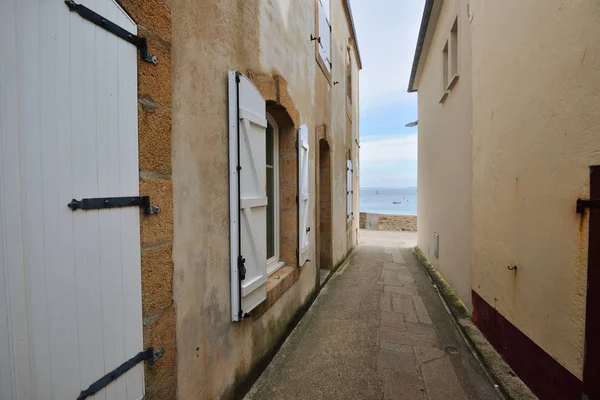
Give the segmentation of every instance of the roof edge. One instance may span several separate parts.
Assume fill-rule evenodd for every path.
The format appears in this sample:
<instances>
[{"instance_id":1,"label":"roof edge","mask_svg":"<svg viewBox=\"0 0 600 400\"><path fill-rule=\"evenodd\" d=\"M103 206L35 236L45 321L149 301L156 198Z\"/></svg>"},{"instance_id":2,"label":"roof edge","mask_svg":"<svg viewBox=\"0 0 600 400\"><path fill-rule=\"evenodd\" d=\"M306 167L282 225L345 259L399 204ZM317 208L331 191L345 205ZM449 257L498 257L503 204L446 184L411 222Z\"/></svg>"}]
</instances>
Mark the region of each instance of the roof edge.
<instances>
[{"instance_id":1,"label":"roof edge","mask_svg":"<svg viewBox=\"0 0 600 400\"><path fill-rule=\"evenodd\" d=\"M426 0L423 14L418 38L410 77L408 87L408 92L410 93L418 91L414 87L414 85L421 57L424 43L432 13L433 7L435 0Z\"/></svg>"},{"instance_id":2,"label":"roof edge","mask_svg":"<svg viewBox=\"0 0 600 400\"><path fill-rule=\"evenodd\" d=\"M349 20L352 34L355 45L356 52L358 63L359 69L362 69L362 62L360 53L359 49L357 36L351 8L350 4L350 0L344 0L344 5L346 10L347 16Z\"/></svg>"}]
</instances>

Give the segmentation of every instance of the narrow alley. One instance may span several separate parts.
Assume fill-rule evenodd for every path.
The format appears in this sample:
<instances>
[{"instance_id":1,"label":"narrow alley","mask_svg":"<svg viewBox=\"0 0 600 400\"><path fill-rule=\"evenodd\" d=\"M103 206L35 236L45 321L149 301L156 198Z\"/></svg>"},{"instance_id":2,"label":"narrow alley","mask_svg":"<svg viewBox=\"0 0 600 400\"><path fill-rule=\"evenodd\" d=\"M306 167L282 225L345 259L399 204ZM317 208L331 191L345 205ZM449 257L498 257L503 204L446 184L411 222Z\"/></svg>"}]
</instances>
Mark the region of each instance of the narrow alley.
<instances>
[{"instance_id":1,"label":"narrow alley","mask_svg":"<svg viewBox=\"0 0 600 400\"><path fill-rule=\"evenodd\" d=\"M402 232L361 231L361 244L331 278L301 321L247 395L245 399L401 399L405 400L440 399L496 399L500 397L454 326L426 273L419 264L411 250L416 244L416 233Z\"/></svg>"}]
</instances>

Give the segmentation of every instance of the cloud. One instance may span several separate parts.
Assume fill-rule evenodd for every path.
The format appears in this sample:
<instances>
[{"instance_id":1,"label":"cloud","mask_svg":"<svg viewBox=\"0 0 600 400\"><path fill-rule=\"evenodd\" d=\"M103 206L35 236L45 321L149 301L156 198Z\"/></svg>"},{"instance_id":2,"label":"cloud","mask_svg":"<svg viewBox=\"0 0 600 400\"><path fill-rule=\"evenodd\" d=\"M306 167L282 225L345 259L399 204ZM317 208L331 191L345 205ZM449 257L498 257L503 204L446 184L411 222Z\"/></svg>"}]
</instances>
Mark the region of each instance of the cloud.
<instances>
[{"instance_id":1,"label":"cloud","mask_svg":"<svg viewBox=\"0 0 600 400\"><path fill-rule=\"evenodd\" d=\"M404 124L417 119L417 96L406 92L409 79L425 0L351 0L354 18L363 65L360 75L360 135L361 139L360 160L360 187L389 187L398 188L417 185L417 134L412 130L404 127Z\"/></svg>"},{"instance_id":2,"label":"cloud","mask_svg":"<svg viewBox=\"0 0 600 400\"><path fill-rule=\"evenodd\" d=\"M371 136L361 142L360 157L362 166L366 166L370 164L377 164L395 162L401 160L417 160L418 140L416 133L405 135L391 135Z\"/></svg>"},{"instance_id":3,"label":"cloud","mask_svg":"<svg viewBox=\"0 0 600 400\"><path fill-rule=\"evenodd\" d=\"M382 106L393 101L407 104L416 100L416 96L406 92L424 5L424 0L351 0L356 27L359 45L363 62L363 69L360 75L360 94L361 108L368 109Z\"/></svg>"}]
</instances>

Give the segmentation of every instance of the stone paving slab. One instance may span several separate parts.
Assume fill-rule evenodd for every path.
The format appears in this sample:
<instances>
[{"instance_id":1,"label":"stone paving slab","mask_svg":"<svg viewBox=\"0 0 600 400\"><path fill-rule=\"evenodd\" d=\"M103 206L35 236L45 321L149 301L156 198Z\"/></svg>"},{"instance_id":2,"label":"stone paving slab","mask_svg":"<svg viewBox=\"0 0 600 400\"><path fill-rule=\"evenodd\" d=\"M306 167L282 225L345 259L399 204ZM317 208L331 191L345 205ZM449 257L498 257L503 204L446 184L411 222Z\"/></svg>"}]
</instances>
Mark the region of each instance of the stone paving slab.
<instances>
[{"instance_id":1,"label":"stone paving slab","mask_svg":"<svg viewBox=\"0 0 600 400\"><path fill-rule=\"evenodd\" d=\"M463 400L468 398L461 385L457 377L450 359L446 357L441 357L421 364L422 375L426 383L426 390L431 400Z\"/></svg>"},{"instance_id":2,"label":"stone paving slab","mask_svg":"<svg viewBox=\"0 0 600 400\"><path fill-rule=\"evenodd\" d=\"M412 286L399 286L385 285L384 288L384 292L394 293L403 297L411 298L417 294L416 287Z\"/></svg>"},{"instance_id":3,"label":"stone paving slab","mask_svg":"<svg viewBox=\"0 0 600 400\"><path fill-rule=\"evenodd\" d=\"M388 310L381 310L381 320L380 325L383 327L388 327L400 331L406 331L406 326L403 315L398 313L393 312Z\"/></svg>"},{"instance_id":4,"label":"stone paving slab","mask_svg":"<svg viewBox=\"0 0 600 400\"><path fill-rule=\"evenodd\" d=\"M424 381L418 372L410 373L392 370L381 370L384 378L384 400L394 400L398 399L407 400L425 400L427 397Z\"/></svg>"},{"instance_id":5,"label":"stone paving slab","mask_svg":"<svg viewBox=\"0 0 600 400\"><path fill-rule=\"evenodd\" d=\"M420 296L415 296L414 295L413 300L419 321L419 322L427 324L432 324L432 321L429 315L422 299Z\"/></svg>"},{"instance_id":6,"label":"stone paving slab","mask_svg":"<svg viewBox=\"0 0 600 400\"><path fill-rule=\"evenodd\" d=\"M413 400L500 399L456 330L428 278L417 262L408 245L415 245L414 237L403 233L361 231L361 245L348 263L332 276L307 313L247 395L246 399L312 399L360 399Z\"/></svg>"},{"instance_id":7,"label":"stone paving slab","mask_svg":"<svg viewBox=\"0 0 600 400\"><path fill-rule=\"evenodd\" d=\"M395 252L393 253L392 254L392 258L394 263L403 264L401 265L406 265L406 262L400 252Z\"/></svg>"}]
</instances>

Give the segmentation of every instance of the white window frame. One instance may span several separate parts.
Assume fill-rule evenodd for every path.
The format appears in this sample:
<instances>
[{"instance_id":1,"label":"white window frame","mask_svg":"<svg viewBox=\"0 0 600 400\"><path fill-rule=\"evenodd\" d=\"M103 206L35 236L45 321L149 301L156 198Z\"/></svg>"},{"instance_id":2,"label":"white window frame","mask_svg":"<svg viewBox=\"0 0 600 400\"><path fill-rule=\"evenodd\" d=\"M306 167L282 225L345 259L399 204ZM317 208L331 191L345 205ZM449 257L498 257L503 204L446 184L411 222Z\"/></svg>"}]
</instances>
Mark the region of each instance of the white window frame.
<instances>
[{"instance_id":1,"label":"white window frame","mask_svg":"<svg viewBox=\"0 0 600 400\"><path fill-rule=\"evenodd\" d=\"M267 112L267 121L273 128L273 166L274 172L273 176L274 188L274 234L275 238L274 249L274 256L267 260L266 266L268 275L275 273L279 269L284 266L284 262L280 260L280 243L281 239L280 220L280 190L279 157L279 128L272 116Z\"/></svg>"}]
</instances>

